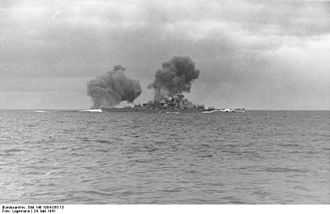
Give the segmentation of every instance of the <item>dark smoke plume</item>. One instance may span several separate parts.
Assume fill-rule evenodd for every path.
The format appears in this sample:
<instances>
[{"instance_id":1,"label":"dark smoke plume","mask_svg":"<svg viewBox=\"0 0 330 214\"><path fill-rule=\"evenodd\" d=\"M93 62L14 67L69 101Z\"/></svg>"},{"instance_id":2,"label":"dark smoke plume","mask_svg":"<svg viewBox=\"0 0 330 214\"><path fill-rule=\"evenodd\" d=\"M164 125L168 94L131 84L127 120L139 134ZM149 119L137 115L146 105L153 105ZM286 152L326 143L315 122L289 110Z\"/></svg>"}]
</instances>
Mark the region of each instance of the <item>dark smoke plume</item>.
<instances>
[{"instance_id":1,"label":"dark smoke plume","mask_svg":"<svg viewBox=\"0 0 330 214\"><path fill-rule=\"evenodd\" d=\"M172 95L180 94L184 92L190 92L192 83L192 81L198 78L200 71L195 68L195 64L190 57L173 57L171 60L162 64L162 68L157 71L155 75L155 79L153 83L149 85L149 88L153 88L155 91L155 99L156 101L163 97L174 96Z\"/></svg>"},{"instance_id":2,"label":"dark smoke plume","mask_svg":"<svg viewBox=\"0 0 330 214\"><path fill-rule=\"evenodd\" d=\"M130 79L125 76L124 72L125 68L120 65L116 65L118 66L114 66L113 70L93 80L89 81L87 87L87 91L88 95L92 98L94 104L93 108L108 107L116 105L123 101L132 102L140 95L142 91L139 81Z\"/></svg>"}]
</instances>

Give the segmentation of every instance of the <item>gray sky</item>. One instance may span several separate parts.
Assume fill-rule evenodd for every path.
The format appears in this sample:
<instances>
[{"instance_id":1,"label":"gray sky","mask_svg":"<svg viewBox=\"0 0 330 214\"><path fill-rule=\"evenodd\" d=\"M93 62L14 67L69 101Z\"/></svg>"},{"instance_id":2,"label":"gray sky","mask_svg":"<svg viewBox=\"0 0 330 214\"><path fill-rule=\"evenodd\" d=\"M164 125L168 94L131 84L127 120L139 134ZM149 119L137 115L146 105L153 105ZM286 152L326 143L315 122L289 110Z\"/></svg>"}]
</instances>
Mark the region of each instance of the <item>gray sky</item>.
<instances>
[{"instance_id":1,"label":"gray sky","mask_svg":"<svg viewBox=\"0 0 330 214\"><path fill-rule=\"evenodd\" d=\"M81 109L90 107L92 103L86 93L86 81L112 69L113 65L121 64L127 68L126 74L141 81L143 92L137 103L152 99L152 91L147 89L147 85L153 81L154 73L163 62L174 56L191 56L201 71L199 79L194 82L191 93L187 96L195 103L225 107L242 107L264 109L330 109L330 4L326 1L231 0L139 0L133 1L119 0L0 0L0 108L8 109L35 108L72 108Z\"/></svg>"}]
</instances>

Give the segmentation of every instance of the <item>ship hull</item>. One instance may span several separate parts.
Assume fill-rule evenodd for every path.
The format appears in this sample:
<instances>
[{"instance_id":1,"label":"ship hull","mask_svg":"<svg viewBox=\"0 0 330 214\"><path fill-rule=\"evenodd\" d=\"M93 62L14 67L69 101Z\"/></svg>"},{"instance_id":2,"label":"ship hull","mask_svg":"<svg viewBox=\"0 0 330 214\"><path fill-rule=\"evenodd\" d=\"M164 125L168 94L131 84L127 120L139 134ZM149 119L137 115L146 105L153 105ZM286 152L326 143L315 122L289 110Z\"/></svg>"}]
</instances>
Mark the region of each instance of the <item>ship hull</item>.
<instances>
[{"instance_id":1,"label":"ship hull","mask_svg":"<svg viewBox=\"0 0 330 214\"><path fill-rule=\"evenodd\" d=\"M240 112L245 112L245 109L236 109L229 111L224 111L219 109L215 109L211 108L212 109L198 108L185 109L169 108L149 108L137 107L139 108L134 107L130 107L118 108L109 107L107 108L101 108L102 112L136 112L155 113L206 113L225 112L233 112L231 113Z\"/></svg>"},{"instance_id":2,"label":"ship hull","mask_svg":"<svg viewBox=\"0 0 330 214\"><path fill-rule=\"evenodd\" d=\"M175 112L182 113L195 113L207 111L208 110L202 109L153 109L135 108L102 108L102 111L105 112L137 112L154 113L177 113Z\"/></svg>"}]
</instances>

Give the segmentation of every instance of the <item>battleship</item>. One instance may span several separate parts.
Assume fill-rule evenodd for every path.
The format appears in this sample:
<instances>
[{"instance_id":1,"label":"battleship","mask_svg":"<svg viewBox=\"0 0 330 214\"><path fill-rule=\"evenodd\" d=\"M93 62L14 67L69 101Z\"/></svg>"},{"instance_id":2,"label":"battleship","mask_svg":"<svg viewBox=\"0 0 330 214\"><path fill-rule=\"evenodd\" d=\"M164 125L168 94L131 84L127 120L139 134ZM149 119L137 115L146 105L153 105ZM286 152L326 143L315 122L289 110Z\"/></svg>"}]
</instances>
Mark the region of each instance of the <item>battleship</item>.
<instances>
[{"instance_id":1,"label":"battleship","mask_svg":"<svg viewBox=\"0 0 330 214\"><path fill-rule=\"evenodd\" d=\"M247 111L243 108L238 108L234 109L224 108L222 109L214 107L206 107L203 105L196 105L191 102L187 99L181 94L179 94L174 96L161 98L160 100L154 101L150 101L146 103L132 106L120 107L121 108L115 107L101 107L102 112L144 112L149 113L147 112L154 113L204 113L227 112L243 112Z\"/></svg>"}]
</instances>

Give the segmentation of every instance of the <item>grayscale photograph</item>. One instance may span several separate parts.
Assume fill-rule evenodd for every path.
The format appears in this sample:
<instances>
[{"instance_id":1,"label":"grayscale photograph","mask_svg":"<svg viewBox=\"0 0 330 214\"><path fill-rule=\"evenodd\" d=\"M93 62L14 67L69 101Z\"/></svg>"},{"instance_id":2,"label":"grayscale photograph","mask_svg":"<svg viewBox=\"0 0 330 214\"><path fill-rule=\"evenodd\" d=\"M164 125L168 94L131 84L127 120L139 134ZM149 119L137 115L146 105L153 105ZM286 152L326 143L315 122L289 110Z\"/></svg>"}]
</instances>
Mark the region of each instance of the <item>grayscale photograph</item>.
<instances>
[{"instance_id":1,"label":"grayscale photograph","mask_svg":"<svg viewBox=\"0 0 330 214\"><path fill-rule=\"evenodd\" d=\"M330 2L325 0L58 0L0 0L0 204L7 204L241 204L330 204Z\"/></svg>"}]
</instances>

